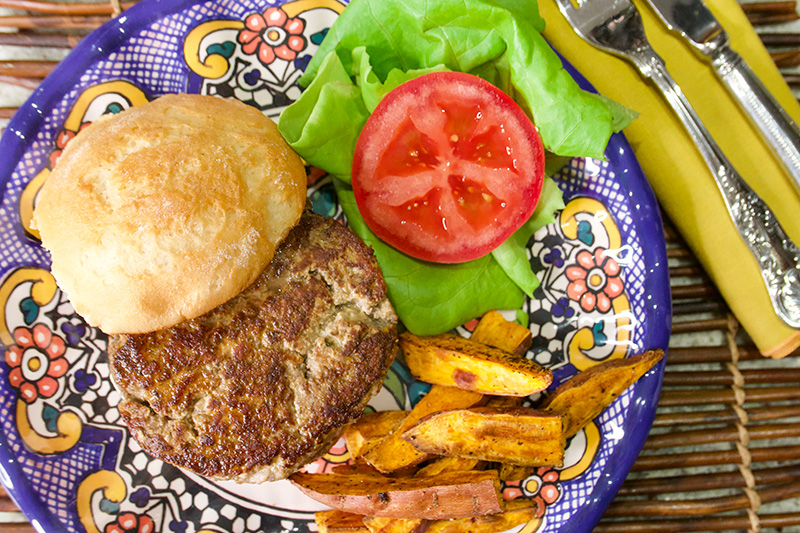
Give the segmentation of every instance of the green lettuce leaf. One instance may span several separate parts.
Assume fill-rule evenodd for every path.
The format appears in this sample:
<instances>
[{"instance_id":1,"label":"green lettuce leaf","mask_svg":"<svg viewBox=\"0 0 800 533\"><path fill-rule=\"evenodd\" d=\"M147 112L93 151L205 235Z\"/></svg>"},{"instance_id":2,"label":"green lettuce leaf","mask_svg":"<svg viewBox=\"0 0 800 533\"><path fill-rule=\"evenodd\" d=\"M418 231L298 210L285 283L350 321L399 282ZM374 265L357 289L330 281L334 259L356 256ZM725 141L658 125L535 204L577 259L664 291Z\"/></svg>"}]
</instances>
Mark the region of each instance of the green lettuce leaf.
<instances>
[{"instance_id":1,"label":"green lettuce leaf","mask_svg":"<svg viewBox=\"0 0 800 533\"><path fill-rule=\"evenodd\" d=\"M352 162L358 137L370 114L363 102L360 89L355 85L335 54L330 54L320 65L318 79L322 81L309 87L303 92L298 100L284 110L281 114L278 126L280 132L293 149L309 163L345 180L350 181Z\"/></svg>"},{"instance_id":2,"label":"green lettuce leaf","mask_svg":"<svg viewBox=\"0 0 800 533\"><path fill-rule=\"evenodd\" d=\"M353 0L329 31L300 81L307 87L299 99L282 113L278 128L292 147L308 162L333 174L338 196L351 228L373 249L387 283L390 298L406 328L421 336L447 331L491 309L518 309L539 283L527 260L527 245L534 232L554 219L554 211L564 206L560 191L548 178L538 206L530 220L493 253L463 264L438 264L417 260L387 245L371 232L358 211L349 183L357 139L370 114L388 92L407 81L428 72L450 70L472 73L486 79L514 98L537 125L548 153L546 171L554 171L572 156L602 158L609 136L634 119L631 111L603 97L582 91L561 65L560 59L539 34L544 25L535 0Z\"/></svg>"},{"instance_id":3,"label":"green lettuce leaf","mask_svg":"<svg viewBox=\"0 0 800 533\"><path fill-rule=\"evenodd\" d=\"M492 309L512 309L520 307L524 301L524 294L508 276L490 254L476 260L458 264L439 264L422 261L411 257L386 244L369 229L359 212L352 192L340 186L337 191L340 203L347 218L349 227L373 249L387 285L389 297L404 325L411 332L418 335L433 335L452 329Z\"/></svg>"},{"instance_id":4,"label":"green lettuce leaf","mask_svg":"<svg viewBox=\"0 0 800 533\"><path fill-rule=\"evenodd\" d=\"M363 47L376 80L384 82L394 68L406 72L442 66L451 70L476 74L493 83L516 100L531 117L539 129L546 149L560 155L604 158L604 149L611 134L626 118L618 116L619 108L581 89L562 67L560 59L540 34L544 26L535 0L391 0L353 0L332 26L299 83L310 87L325 80L317 81L329 54L336 52L344 69L352 75L363 57L353 53L355 49Z\"/></svg>"},{"instance_id":5,"label":"green lettuce leaf","mask_svg":"<svg viewBox=\"0 0 800 533\"><path fill-rule=\"evenodd\" d=\"M530 241L536 231L548 224L554 223L556 219L555 212L564 208L563 195L555 182L550 177L545 177L540 198L536 208L529 220L496 249L492 251L492 255L508 277L529 297L533 297L533 292L539 285L539 280L532 270L527 253Z\"/></svg>"}]
</instances>

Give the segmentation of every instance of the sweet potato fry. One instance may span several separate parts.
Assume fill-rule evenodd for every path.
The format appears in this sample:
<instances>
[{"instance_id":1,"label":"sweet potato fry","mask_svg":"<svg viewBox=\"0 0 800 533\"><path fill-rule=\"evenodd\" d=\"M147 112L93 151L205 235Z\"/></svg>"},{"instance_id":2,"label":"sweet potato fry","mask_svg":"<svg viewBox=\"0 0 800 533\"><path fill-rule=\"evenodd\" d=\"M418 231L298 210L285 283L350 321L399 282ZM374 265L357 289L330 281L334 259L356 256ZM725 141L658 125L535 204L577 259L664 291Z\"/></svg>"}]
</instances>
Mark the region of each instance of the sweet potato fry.
<instances>
[{"instance_id":1,"label":"sweet potato fry","mask_svg":"<svg viewBox=\"0 0 800 533\"><path fill-rule=\"evenodd\" d=\"M662 350L651 350L644 353L624 359L616 359L601 363L579 373L563 383L546 399L541 408L551 413L558 414L564 418L564 433L567 438L573 436L590 421L599 415L626 389L660 361L664 354Z\"/></svg>"},{"instance_id":2,"label":"sweet potato fry","mask_svg":"<svg viewBox=\"0 0 800 533\"><path fill-rule=\"evenodd\" d=\"M431 462L418 470L414 475L416 477L435 475L444 472L462 471L471 470L479 470L483 468L485 462L478 459L452 456L441 457Z\"/></svg>"},{"instance_id":3,"label":"sweet potato fry","mask_svg":"<svg viewBox=\"0 0 800 533\"><path fill-rule=\"evenodd\" d=\"M427 529L429 521L421 519L409 518L407 519L397 518L377 517L372 516L368 517L363 517L363 522L371 533L421 533Z\"/></svg>"},{"instance_id":4,"label":"sweet potato fry","mask_svg":"<svg viewBox=\"0 0 800 533\"><path fill-rule=\"evenodd\" d=\"M500 512L503 508L499 479L496 471L461 471L419 478L393 478L379 476L295 473L288 479L308 496L335 509L364 515L401 518L412 517L431 520L459 518Z\"/></svg>"},{"instance_id":5,"label":"sweet potato fry","mask_svg":"<svg viewBox=\"0 0 800 533\"><path fill-rule=\"evenodd\" d=\"M434 385L431 389L415 406L396 430L391 433L363 456L364 460L381 472L388 473L419 464L431 456L419 451L401 437L402 433L428 414L444 410L465 408L477 405L484 400L484 396L474 392L444 386Z\"/></svg>"},{"instance_id":6,"label":"sweet potato fry","mask_svg":"<svg viewBox=\"0 0 800 533\"><path fill-rule=\"evenodd\" d=\"M517 481L525 479L533 473L534 467L513 465L508 463L499 465L498 471L501 481Z\"/></svg>"},{"instance_id":7,"label":"sweet potato fry","mask_svg":"<svg viewBox=\"0 0 800 533\"><path fill-rule=\"evenodd\" d=\"M523 406L526 398L525 397L507 396L490 396L484 405L488 407L504 408L519 407Z\"/></svg>"},{"instance_id":8,"label":"sweet potato fry","mask_svg":"<svg viewBox=\"0 0 800 533\"><path fill-rule=\"evenodd\" d=\"M452 455L526 466L562 466L565 446L562 421L559 415L523 407L506 409L484 407L440 412L426 417L403 433L403 438L419 450L436 455Z\"/></svg>"},{"instance_id":9,"label":"sweet potato fry","mask_svg":"<svg viewBox=\"0 0 800 533\"><path fill-rule=\"evenodd\" d=\"M364 523L372 533L422 533L427 530L430 521L411 518L364 517ZM447 472L481 470L484 462L478 460L455 457L441 457L415 472L413 477L432 476Z\"/></svg>"},{"instance_id":10,"label":"sweet potato fry","mask_svg":"<svg viewBox=\"0 0 800 533\"><path fill-rule=\"evenodd\" d=\"M332 467L328 472L343 475L353 475L357 474L364 475L381 475L374 467L365 463L353 463L351 464L342 464Z\"/></svg>"},{"instance_id":11,"label":"sweet potato fry","mask_svg":"<svg viewBox=\"0 0 800 533\"><path fill-rule=\"evenodd\" d=\"M471 338L475 341L491 346L521 355L525 354L532 344L532 335L529 329L513 322L506 320L498 311L490 311L484 314L472 334Z\"/></svg>"},{"instance_id":12,"label":"sweet potato fry","mask_svg":"<svg viewBox=\"0 0 800 533\"><path fill-rule=\"evenodd\" d=\"M364 516L334 509L332 510L318 512L314 514L316 524L320 533L368 533L369 530L363 521Z\"/></svg>"},{"instance_id":13,"label":"sweet potato fry","mask_svg":"<svg viewBox=\"0 0 800 533\"><path fill-rule=\"evenodd\" d=\"M523 356L493 347L453 334L443 334L430 337L420 337L407 332L400 335L400 345L405 355L406 362L411 372L416 378L426 382L455 387L487 394L509 396L527 396L545 389L552 381L552 372L542 367Z\"/></svg>"},{"instance_id":14,"label":"sweet potato fry","mask_svg":"<svg viewBox=\"0 0 800 533\"><path fill-rule=\"evenodd\" d=\"M493 533L507 531L536 519L538 508L537 504L533 501L525 499L516 499L505 503L506 510L495 514L451 520L439 520L431 522L426 533Z\"/></svg>"},{"instance_id":15,"label":"sweet potato fry","mask_svg":"<svg viewBox=\"0 0 800 533\"><path fill-rule=\"evenodd\" d=\"M398 427L408 414L408 411L382 411L363 414L359 419L345 427L343 435L351 459L356 459L371 449L390 433Z\"/></svg>"}]
</instances>

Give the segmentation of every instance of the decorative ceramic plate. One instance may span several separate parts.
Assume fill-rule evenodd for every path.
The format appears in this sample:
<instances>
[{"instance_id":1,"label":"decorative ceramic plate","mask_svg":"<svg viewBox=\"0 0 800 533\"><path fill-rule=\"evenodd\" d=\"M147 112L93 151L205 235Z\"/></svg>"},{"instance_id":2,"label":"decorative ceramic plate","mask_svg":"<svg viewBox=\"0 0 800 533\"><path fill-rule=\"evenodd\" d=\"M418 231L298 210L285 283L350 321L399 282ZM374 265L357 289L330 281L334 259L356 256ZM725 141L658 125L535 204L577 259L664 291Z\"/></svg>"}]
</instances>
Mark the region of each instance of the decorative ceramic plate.
<instances>
[{"instance_id":1,"label":"decorative ceramic plate","mask_svg":"<svg viewBox=\"0 0 800 533\"><path fill-rule=\"evenodd\" d=\"M148 457L129 436L116 407L120 398L110 382L105 336L78 317L48 271L49 259L29 224L37 193L66 144L87 124L104 115L146 102L166 93L191 92L238 98L274 117L300 94L296 81L344 5L334 0L297 0L273 4L265 0L146 0L88 36L44 82L12 120L0 142L2 197L0 208L0 338L4 360L0 365L0 475L5 486L32 522L42 531L168 533L314 531L313 512L322 509L285 481L252 486L212 482ZM602 360L624 357L649 348L666 348L670 324L669 282L661 223L655 200L624 137L613 136L605 160L575 159L555 177L568 202L557 223L539 231L530 250L530 263L542 281L535 298L524 305L534 340L529 356L552 369L558 382ZM541 516L523 528L525 532L589 531L598 520L639 453L654 416L663 370L663 362L628 390L589 426L569 441L564 468L539 468L524 481L505 484L505 497L537 499ZM372 406L378 409L409 408L426 389L396 363ZM341 217L329 180L312 173L309 196L318 213ZM349 459L340 442L325 457L308 467L319 472Z\"/></svg>"}]
</instances>

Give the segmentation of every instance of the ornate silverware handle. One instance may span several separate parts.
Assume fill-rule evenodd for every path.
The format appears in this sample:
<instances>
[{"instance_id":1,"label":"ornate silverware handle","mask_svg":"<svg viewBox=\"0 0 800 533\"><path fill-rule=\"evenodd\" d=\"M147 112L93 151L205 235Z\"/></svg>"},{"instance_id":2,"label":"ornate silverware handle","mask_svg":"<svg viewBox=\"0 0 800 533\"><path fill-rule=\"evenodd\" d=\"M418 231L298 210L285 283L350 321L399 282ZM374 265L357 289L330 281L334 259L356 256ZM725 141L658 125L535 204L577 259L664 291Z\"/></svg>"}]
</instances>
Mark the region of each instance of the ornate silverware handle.
<instances>
[{"instance_id":1,"label":"ornate silverware handle","mask_svg":"<svg viewBox=\"0 0 800 533\"><path fill-rule=\"evenodd\" d=\"M719 77L738 101L741 107L748 115L774 153L780 160L784 168L793 180L795 187L800 188L800 129L795 121L791 119L783 108L775 99L743 59L725 43L712 53L712 64Z\"/></svg>"},{"instance_id":2,"label":"ornate silverware handle","mask_svg":"<svg viewBox=\"0 0 800 533\"><path fill-rule=\"evenodd\" d=\"M790 240L772 212L764 202L745 182L715 142L682 92L667 70L662 59L648 46L644 46L635 51L632 58L643 74L653 80L675 111L700 151L708 167L714 176L735 226L757 261L775 311L782 320L793 328L800 328L800 249Z\"/></svg>"}]
</instances>

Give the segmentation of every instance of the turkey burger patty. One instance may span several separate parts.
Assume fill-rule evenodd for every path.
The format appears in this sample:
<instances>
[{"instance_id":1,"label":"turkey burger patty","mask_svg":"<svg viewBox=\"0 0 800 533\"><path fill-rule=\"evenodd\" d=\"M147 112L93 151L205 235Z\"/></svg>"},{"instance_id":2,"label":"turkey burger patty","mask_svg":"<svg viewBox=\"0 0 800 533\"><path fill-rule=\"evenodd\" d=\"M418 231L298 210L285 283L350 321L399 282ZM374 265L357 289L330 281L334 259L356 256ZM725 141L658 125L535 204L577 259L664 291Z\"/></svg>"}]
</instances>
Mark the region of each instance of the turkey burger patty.
<instances>
[{"instance_id":1,"label":"turkey burger patty","mask_svg":"<svg viewBox=\"0 0 800 533\"><path fill-rule=\"evenodd\" d=\"M255 482L282 479L325 453L347 423L361 415L369 400L380 388L397 349L396 316L386 296L386 286L371 250L342 224L305 211L306 177L304 166L267 117L240 102L201 95L169 95L94 122L70 141L39 194L33 222L52 258L52 273L85 321L112 336L108 345L112 379L123 397L118 407L134 439L152 456L211 478Z\"/></svg>"}]
</instances>

